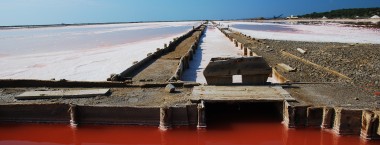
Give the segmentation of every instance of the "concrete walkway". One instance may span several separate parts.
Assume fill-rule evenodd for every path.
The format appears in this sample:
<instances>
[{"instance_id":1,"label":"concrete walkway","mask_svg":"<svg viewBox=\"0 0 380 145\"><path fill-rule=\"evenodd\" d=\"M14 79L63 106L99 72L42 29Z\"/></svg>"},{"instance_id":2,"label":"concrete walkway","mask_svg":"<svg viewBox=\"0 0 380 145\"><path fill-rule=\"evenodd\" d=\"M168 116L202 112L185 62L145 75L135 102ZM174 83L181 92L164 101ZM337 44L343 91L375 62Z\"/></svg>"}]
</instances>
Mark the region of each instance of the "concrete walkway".
<instances>
[{"instance_id":1,"label":"concrete walkway","mask_svg":"<svg viewBox=\"0 0 380 145\"><path fill-rule=\"evenodd\" d=\"M217 28L213 28L212 26L208 26L208 27L205 32L205 35L201 38L201 43L198 49L197 49L192 61L190 61L190 68L185 71L183 75L181 80L186 81L195 81L199 83L206 83L206 81L204 75L203 76L203 71L208 64L211 58L216 57L237 57L242 56L242 51L235 47L231 41L220 32Z\"/></svg>"}]
</instances>

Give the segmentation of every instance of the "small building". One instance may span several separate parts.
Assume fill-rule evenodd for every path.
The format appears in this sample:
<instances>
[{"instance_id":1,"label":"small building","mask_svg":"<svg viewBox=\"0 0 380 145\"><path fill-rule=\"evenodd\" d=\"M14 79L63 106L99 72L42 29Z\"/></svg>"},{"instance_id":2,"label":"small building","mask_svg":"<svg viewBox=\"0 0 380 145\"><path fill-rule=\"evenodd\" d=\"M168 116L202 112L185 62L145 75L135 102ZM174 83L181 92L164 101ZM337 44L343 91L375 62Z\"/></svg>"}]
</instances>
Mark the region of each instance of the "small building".
<instances>
[{"instance_id":1,"label":"small building","mask_svg":"<svg viewBox=\"0 0 380 145\"><path fill-rule=\"evenodd\" d=\"M298 19L298 17L292 15L289 17L286 18L288 19Z\"/></svg>"},{"instance_id":2,"label":"small building","mask_svg":"<svg viewBox=\"0 0 380 145\"><path fill-rule=\"evenodd\" d=\"M323 16L322 19L327 19L327 17L325 16Z\"/></svg>"},{"instance_id":3,"label":"small building","mask_svg":"<svg viewBox=\"0 0 380 145\"><path fill-rule=\"evenodd\" d=\"M377 15L375 15L370 18L372 19L380 19L380 17Z\"/></svg>"}]
</instances>

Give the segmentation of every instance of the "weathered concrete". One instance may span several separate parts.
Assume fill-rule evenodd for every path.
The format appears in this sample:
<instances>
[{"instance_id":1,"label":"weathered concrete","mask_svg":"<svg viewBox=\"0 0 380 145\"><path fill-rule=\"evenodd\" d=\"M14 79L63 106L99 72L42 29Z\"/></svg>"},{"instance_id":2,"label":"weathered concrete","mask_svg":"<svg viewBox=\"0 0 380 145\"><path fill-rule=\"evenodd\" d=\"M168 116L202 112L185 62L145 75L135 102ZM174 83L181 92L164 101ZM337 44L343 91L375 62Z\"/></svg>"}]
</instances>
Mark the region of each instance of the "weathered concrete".
<instances>
[{"instance_id":1,"label":"weathered concrete","mask_svg":"<svg viewBox=\"0 0 380 145\"><path fill-rule=\"evenodd\" d=\"M190 104L188 105L177 105L170 107L172 108L171 119L171 124L176 126L183 125L197 125L198 116L198 112L197 108L198 104Z\"/></svg>"},{"instance_id":2,"label":"weathered concrete","mask_svg":"<svg viewBox=\"0 0 380 145\"><path fill-rule=\"evenodd\" d=\"M248 85L252 85L265 84L272 70L262 57L243 57L241 58L212 58L210 63L207 66L203 72L207 82L210 85L232 85L232 75L242 75L242 83ZM217 80L221 77L221 81ZM231 77L231 83L229 78L229 77Z\"/></svg>"},{"instance_id":3,"label":"weathered concrete","mask_svg":"<svg viewBox=\"0 0 380 145\"><path fill-rule=\"evenodd\" d=\"M301 104L297 102L292 102L284 101L284 105L283 120L285 124L286 125L290 128L294 128L305 127L307 124L307 109L309 106Z\"/></svg>"},{"instance_id":4,"label":"weathered concrete","mask_svg":"<svg viewBox=\"0 0 380 145\"><path fill-rule=\"evenodd\" d=\"M216 101L236 101L259 102L281 102L285 100L290 101L295 101L295 99L290 96L287 92L280 87L262 86L199 86L193 88L191 100L193 101L202 100L209 102Z\"/></svg>"},{"instance_id":5,"label":"weathered concrete","mask_svg":"<svg viewBox=\"0 0 380 145\"><path fill-rule=\"evenodd\" d=\"M335 114L334 108L330 107L324 107L323 110L323 116L322 120L321 127L325 129L329 129L333 127L333 123Z\"/></svg>"},{"instance_id":6,"label":"weathered concrete","mask_svg":"<svg viewBox=\"0 0 380 145\"><path fill-rule=\"evenodd\" d=\"M361 132L360 136L363 138L368 139L380 139L380 135L377 132L379 125L379 116L373 112L372 111L364 110L362 116Z\"/></svg>"},{"instance_id":7,"label":"weathered concrete","mask_svg":"<svg viewBox=\"0 0 380 145\"><path fill-rule=\"evenodd\" d=\"M143 125L160 125L160 108L156 107L132 107L110 106L77 106L76 108L78 120L79 124L120 124Z\"/></svg>"},{"instance_id":8,"label":"weathered concrete","mask_svg":"<svg viewBox=\"0 0 380 145\"><path fill-rule=\"evenodd\" d=\"M160 122L159 127L160 129L165 130L171 127L171 117L172 111L171 107L161 107L160 110Z\"/></svg>"},{"instance_id":9,"label":"weathered concrete","mask_svg":"<svg viewBox=\"0 0 380 145\"><path fill-rule=\"evenodd\" d=\"M361 130L362 120L362 110L350 109L339 108L335 108L335 115L333 129L337 134L342 135L359 135Z\"/></svg>"},{"instance_id":10,"label":"weathered concrete","mask_svg":"<svg viewBox=\"0 0 380 145\"><path fill-rule=\"evenodd\" d=\"M81 90L68 90L48 91L31 91L25 92L15 97L15 98L19 100L38 99L45 99L64 98L78 98L93 97L101 95L105 95L111 90L109 89L83 89Z\"/></svg>"},{"instance_id":11,"label":"weathered concrete","mask_svg":"<svg viewBox=\"0 0 380 145\"><path fill-rule=\"evenodd\" d=\"M308 107L307 110L307 126L310 127L319 127L317 128L321 127L323 115L323 109L325 108L321 107Z\"/></svg>"},{"instance_id":12,"label":"weathered concrete","mask_svg":"<svg viewBox=\"0 0 380 145\"><path fill-rule=\"evenodd\" d=\"M70 120L69 105L63 104L58 104L52 103L54 104L12 104L0 105L0 122L28 122L49 123L66 123L68 124Z\"/></svg>"}]
</instances>

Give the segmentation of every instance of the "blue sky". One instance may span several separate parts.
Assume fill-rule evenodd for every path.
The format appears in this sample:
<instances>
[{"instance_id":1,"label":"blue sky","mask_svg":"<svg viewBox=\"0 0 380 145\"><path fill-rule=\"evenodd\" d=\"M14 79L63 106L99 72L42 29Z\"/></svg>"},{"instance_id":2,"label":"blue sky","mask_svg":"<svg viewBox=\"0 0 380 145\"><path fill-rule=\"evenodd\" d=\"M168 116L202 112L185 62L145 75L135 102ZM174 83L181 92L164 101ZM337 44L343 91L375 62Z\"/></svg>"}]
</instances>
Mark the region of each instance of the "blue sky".
<instances>
[{"instance_id":1,"label":"blue sky","mask_svg":"<svg viewBox=\"0 0 380 145\"><path fill-rule=\"evenodd\" d=\"M72 23L118 22L143 21L178 20L211 19L231 19L261 17L271 17L282 14L287 15L295 15L333 10L334 9L349 8L380 7L380 0L0 0L0 25L20 25L43 24Z\"/></svg>"}]
</instances>

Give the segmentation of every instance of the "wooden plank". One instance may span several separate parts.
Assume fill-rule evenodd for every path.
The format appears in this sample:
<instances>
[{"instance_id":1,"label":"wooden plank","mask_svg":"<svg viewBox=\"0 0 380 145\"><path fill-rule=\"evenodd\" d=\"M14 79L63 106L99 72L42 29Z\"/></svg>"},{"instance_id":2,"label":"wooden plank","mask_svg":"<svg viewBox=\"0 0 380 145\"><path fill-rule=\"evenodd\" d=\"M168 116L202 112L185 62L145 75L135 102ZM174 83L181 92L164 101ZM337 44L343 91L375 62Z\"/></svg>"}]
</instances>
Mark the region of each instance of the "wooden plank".
<instances>
[{"instance_id":1,"label":"wooden plank","mask_svg":"<svg viewBox=\"0 0 380 145\"><path fill-rule=\"evenodd\" d=\"M21 100L43 99L65 98L78 98L93 97L101 95L105 95L111 90L109 89L87 89L83 90L68 90L48 91L31 91L25 92L15 97L16 99Z\"/></svg>"},{"instance_id":2,"label":"wooden plank","mask_svg":"<svg viewBox=\"0 0 380 145\"><path fill-rule=\"evenodd\" d=\"M294 72L297 70L293 68L288 65L283 63L280 63L276 65L278 66L283 70L287 72Z\"/></svg>"}]
</instances>

